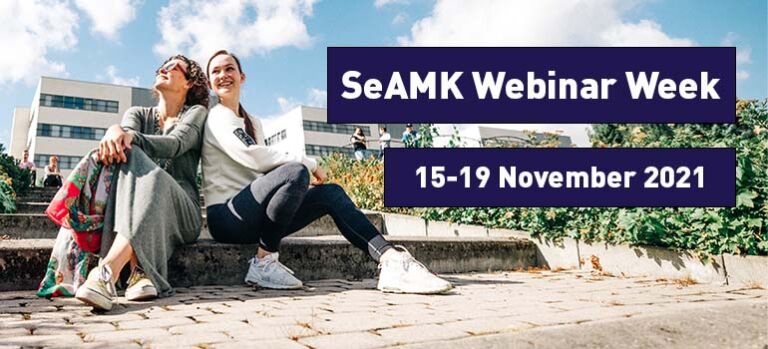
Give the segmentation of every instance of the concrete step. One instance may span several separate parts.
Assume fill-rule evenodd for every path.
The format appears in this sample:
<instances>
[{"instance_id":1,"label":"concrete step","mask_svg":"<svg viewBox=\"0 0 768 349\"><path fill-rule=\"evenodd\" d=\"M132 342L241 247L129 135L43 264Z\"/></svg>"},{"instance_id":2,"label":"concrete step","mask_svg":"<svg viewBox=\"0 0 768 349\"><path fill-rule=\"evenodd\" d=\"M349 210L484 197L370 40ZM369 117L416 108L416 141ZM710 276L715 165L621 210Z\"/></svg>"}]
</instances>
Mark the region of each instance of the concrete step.
<instances>
[{"instance_id":1,"label":"concrete step","mask_svg":"<svg viewBox=\"0 0 768 349\"><path fill-rule=\"evenodd\" d=\"M389 237L391 242L405 246L415 257L437 273L458 273L509 270L538 266L536 247L532 241L509 238L461 238ZM311 280L335 278L354 279L376 277L377 265L365 254L339 236L322 236L318 237L290 237L283 240L280 253L280 261L296 272L297 277L304 280ZM257 245L237 245L216 243L210 240L202 240L196 243L179 248L169 262L170 280L175 287L185 287L195 285L241 285L247 269L247 262L256 251ZM37 288L46 267L54 243L54 239L0 240L0 291L32 290Z\"/></svg>"},{"instance_id":2,"label":"concrete step","mask_svg":"<svg viewBox=\"0 0 768 349\"><path fill-rule=\"evenodd\" d=\"M16 201L17 205L24 203L48 203L52 200L56 193L56 191L50 191L48 192L28 192L23 194L16 197ZM203 207L205 206L204 199L202 195L200 195L199 202L200 206Z\"/></svg>"},{"instance_id":3,"label":"concrete step","mask_svg":"<svg viewBox=\"0 0 768 349\"><path fill-rule=\"evenodd\" d=\"M49 202L20 202L16 204L17 211L14 213L19 214L43 214L49 205ZM206 213L206 207L201 207L202 214L205 215Z\"/></svg>"},{"instance_id":4,"label":"concrete step","mask_svg":"<svg viewBox=\"0 0 768 349\"><path fill-rule=\"evenodd\" d=\"M40 213L33 214L0 214L0 237L5 236L10 239L55 239L59 229L60 228L44 214ZM300 236L311 236L334 235L340 234L336 226L331 217L326 215L312 223L308 226L293 235ZM370 212L365 212L366 216L369 220L379 231L383 231L384 220L380 213ZM207 227L207 221L203 218L203 227L200 237L204 239L212 239Z\"/></svg>"},{"instance_id":5,"label":"concrete step","mask_svg":"<svg viewBox=\"0 0 768 349\"><path fill-rule=\"evenodd\" d=\"M43 214L48 206L50 202L18 202L16 205L17 211L16 209L16 214Z\"/></svg>"}]
</instances>

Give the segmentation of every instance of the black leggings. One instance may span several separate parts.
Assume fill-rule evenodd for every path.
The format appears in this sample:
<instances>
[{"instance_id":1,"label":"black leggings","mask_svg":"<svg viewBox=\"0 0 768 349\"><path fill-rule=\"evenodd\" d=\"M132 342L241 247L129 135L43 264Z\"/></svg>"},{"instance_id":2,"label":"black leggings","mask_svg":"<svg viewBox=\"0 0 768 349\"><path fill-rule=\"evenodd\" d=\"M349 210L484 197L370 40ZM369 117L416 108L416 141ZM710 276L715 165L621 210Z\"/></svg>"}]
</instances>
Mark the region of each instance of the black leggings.
<instances>
[{"instance_id":1,"label":"black leggings","mask_svg":"<svg viewBox=\"0 0 768 349\"><path fill-rule=\"evenodd\" d=\"M261 247L270 252L278 252L281 239L301 229L322 216L329 214L345 238L358 248L366 252L376 261L391 245L354 204L341 187L335 184L326 184L308 188L310 175L305 166L297 162L282 165L254 181L225 203L207 207L207 219L210 232L215 241L230 243L242 243L246 244L259 243Z\"/></svg>"},{"instance_id":2,"label":"black leggings","mask_svg":"<svg viewBox=\"0 0 768 349\"><path fill-rule=\"evenodd\" d=\"M44 183L44 187L54 187L58 188L62 186L62 180L60 176L58 175L49 175L45 178Z\"/></svg>"}]
</instances>

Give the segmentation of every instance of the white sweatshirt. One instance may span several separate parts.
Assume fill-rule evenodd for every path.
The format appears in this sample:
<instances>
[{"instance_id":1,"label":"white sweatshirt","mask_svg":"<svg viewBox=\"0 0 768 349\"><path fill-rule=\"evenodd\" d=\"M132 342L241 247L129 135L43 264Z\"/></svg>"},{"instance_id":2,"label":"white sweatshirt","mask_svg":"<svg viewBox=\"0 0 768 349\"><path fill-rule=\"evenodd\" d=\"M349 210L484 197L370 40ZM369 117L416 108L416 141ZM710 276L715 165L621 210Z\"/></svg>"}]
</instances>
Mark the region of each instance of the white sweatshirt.
<instances>
[{"instance_id":1,"label":"white sweatshirt","mask_svg":"<svg viewBox=\"0 0 768 349\"><path fill-rule=\"evenodd\" d=\"M206 120L202 152L203 190L206 206L224 203L243 189L254 180L282 164L294 161L303 163L312 174L318 165L316 161L301 154L293 154L276 150L265 145L262 125L258 119L251 117L252 124L257 134L257 141L249 136L245 130L245 124L243 119L236 116L232 110L219 103L211 109Z\"/></svg>"}]
</instances>

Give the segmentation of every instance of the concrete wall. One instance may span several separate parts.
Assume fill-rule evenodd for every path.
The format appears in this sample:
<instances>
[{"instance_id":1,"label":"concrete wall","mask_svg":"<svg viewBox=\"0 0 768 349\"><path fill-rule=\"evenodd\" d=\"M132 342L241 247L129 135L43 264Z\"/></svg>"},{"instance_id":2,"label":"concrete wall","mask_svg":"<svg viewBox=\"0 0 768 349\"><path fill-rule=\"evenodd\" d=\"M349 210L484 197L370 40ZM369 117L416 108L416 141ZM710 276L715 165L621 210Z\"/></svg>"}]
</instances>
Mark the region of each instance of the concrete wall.
<instances>
[{"instance_id":1,"label":"concrete wall","mask_svg":"<svg viewBox=\"0 0 768 349\"><path fill-rule=\"evenodd\" d=\"M305 154L305 145L309 144L314 145L351 148L350 143L351 134L340 134L327 132L305 131L303 125L303 120L323 122L327 122L327 109L312 107L300 106L291 110L277 118L269 120L262 120L267 138L283 130L286 130L286 138L270 146L280 150L295 153ZM378 124L358 124L369 127L371 131L371 136L367 137L368 143L368 149L378 149Z\"/></svg>"},{"instance_id":2,"label":"concrete wall","mask_svg":"<svg viewBox=\"0 0 768 349\"><path fill-rule=\"evenodd\" d=\"M304 138L302 126L302 119L301 108L295 108L275 119L267 120L262 120L262 124L264 128L265 137L268 138L283 130L286 130L286 138L270 145L276 149L294 154L304 154Z\"/></svg>"},{"instance_id":3,"label":"concrete wall","mask_svg":"<svg viewBox=\"0 0 768 349\"><path fill-rule=\"evenodd\" d=\"M21 159L24 151L27 147L27 136L29 129L31 114L31 109L27 107L18 107L14 109L12 123L10 144L8 150L10 155L17 159Z\"/></svg>"}]
</instances>

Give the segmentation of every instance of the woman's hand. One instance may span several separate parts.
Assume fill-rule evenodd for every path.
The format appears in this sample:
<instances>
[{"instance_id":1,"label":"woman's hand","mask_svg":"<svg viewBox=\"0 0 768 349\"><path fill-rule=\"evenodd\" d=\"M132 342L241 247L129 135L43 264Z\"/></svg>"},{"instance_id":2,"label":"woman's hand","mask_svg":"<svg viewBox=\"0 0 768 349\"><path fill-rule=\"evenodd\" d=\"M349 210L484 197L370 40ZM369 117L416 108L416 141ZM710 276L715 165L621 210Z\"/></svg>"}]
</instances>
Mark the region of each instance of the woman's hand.
<instances>
[{"instance_id":1,"label":"woman's hand","mask_svg":"<svg viewBox=\"0 0 768 349\"><path fill-rule=\"evenodd\" d=\"M324 184L327 180L327 175L321 166L318 166L312 174L314 178L313 179L310 184L310 185L315 186Z\"/></svg>"},{"instance_id":2,"label":"woman's hand","mask_svg":"<svg viewBox=\"0 0 768 349\"><path fill-rule=\"evenodd\" d=\"M108 165L115 163L122 163L127 161L125 150L131 148L131 143L133 138L132 134L125 132L120 125L112 125L107 131L99 144L99 153L98 155L103 164Z\"/></svg>"}]
</instances>

